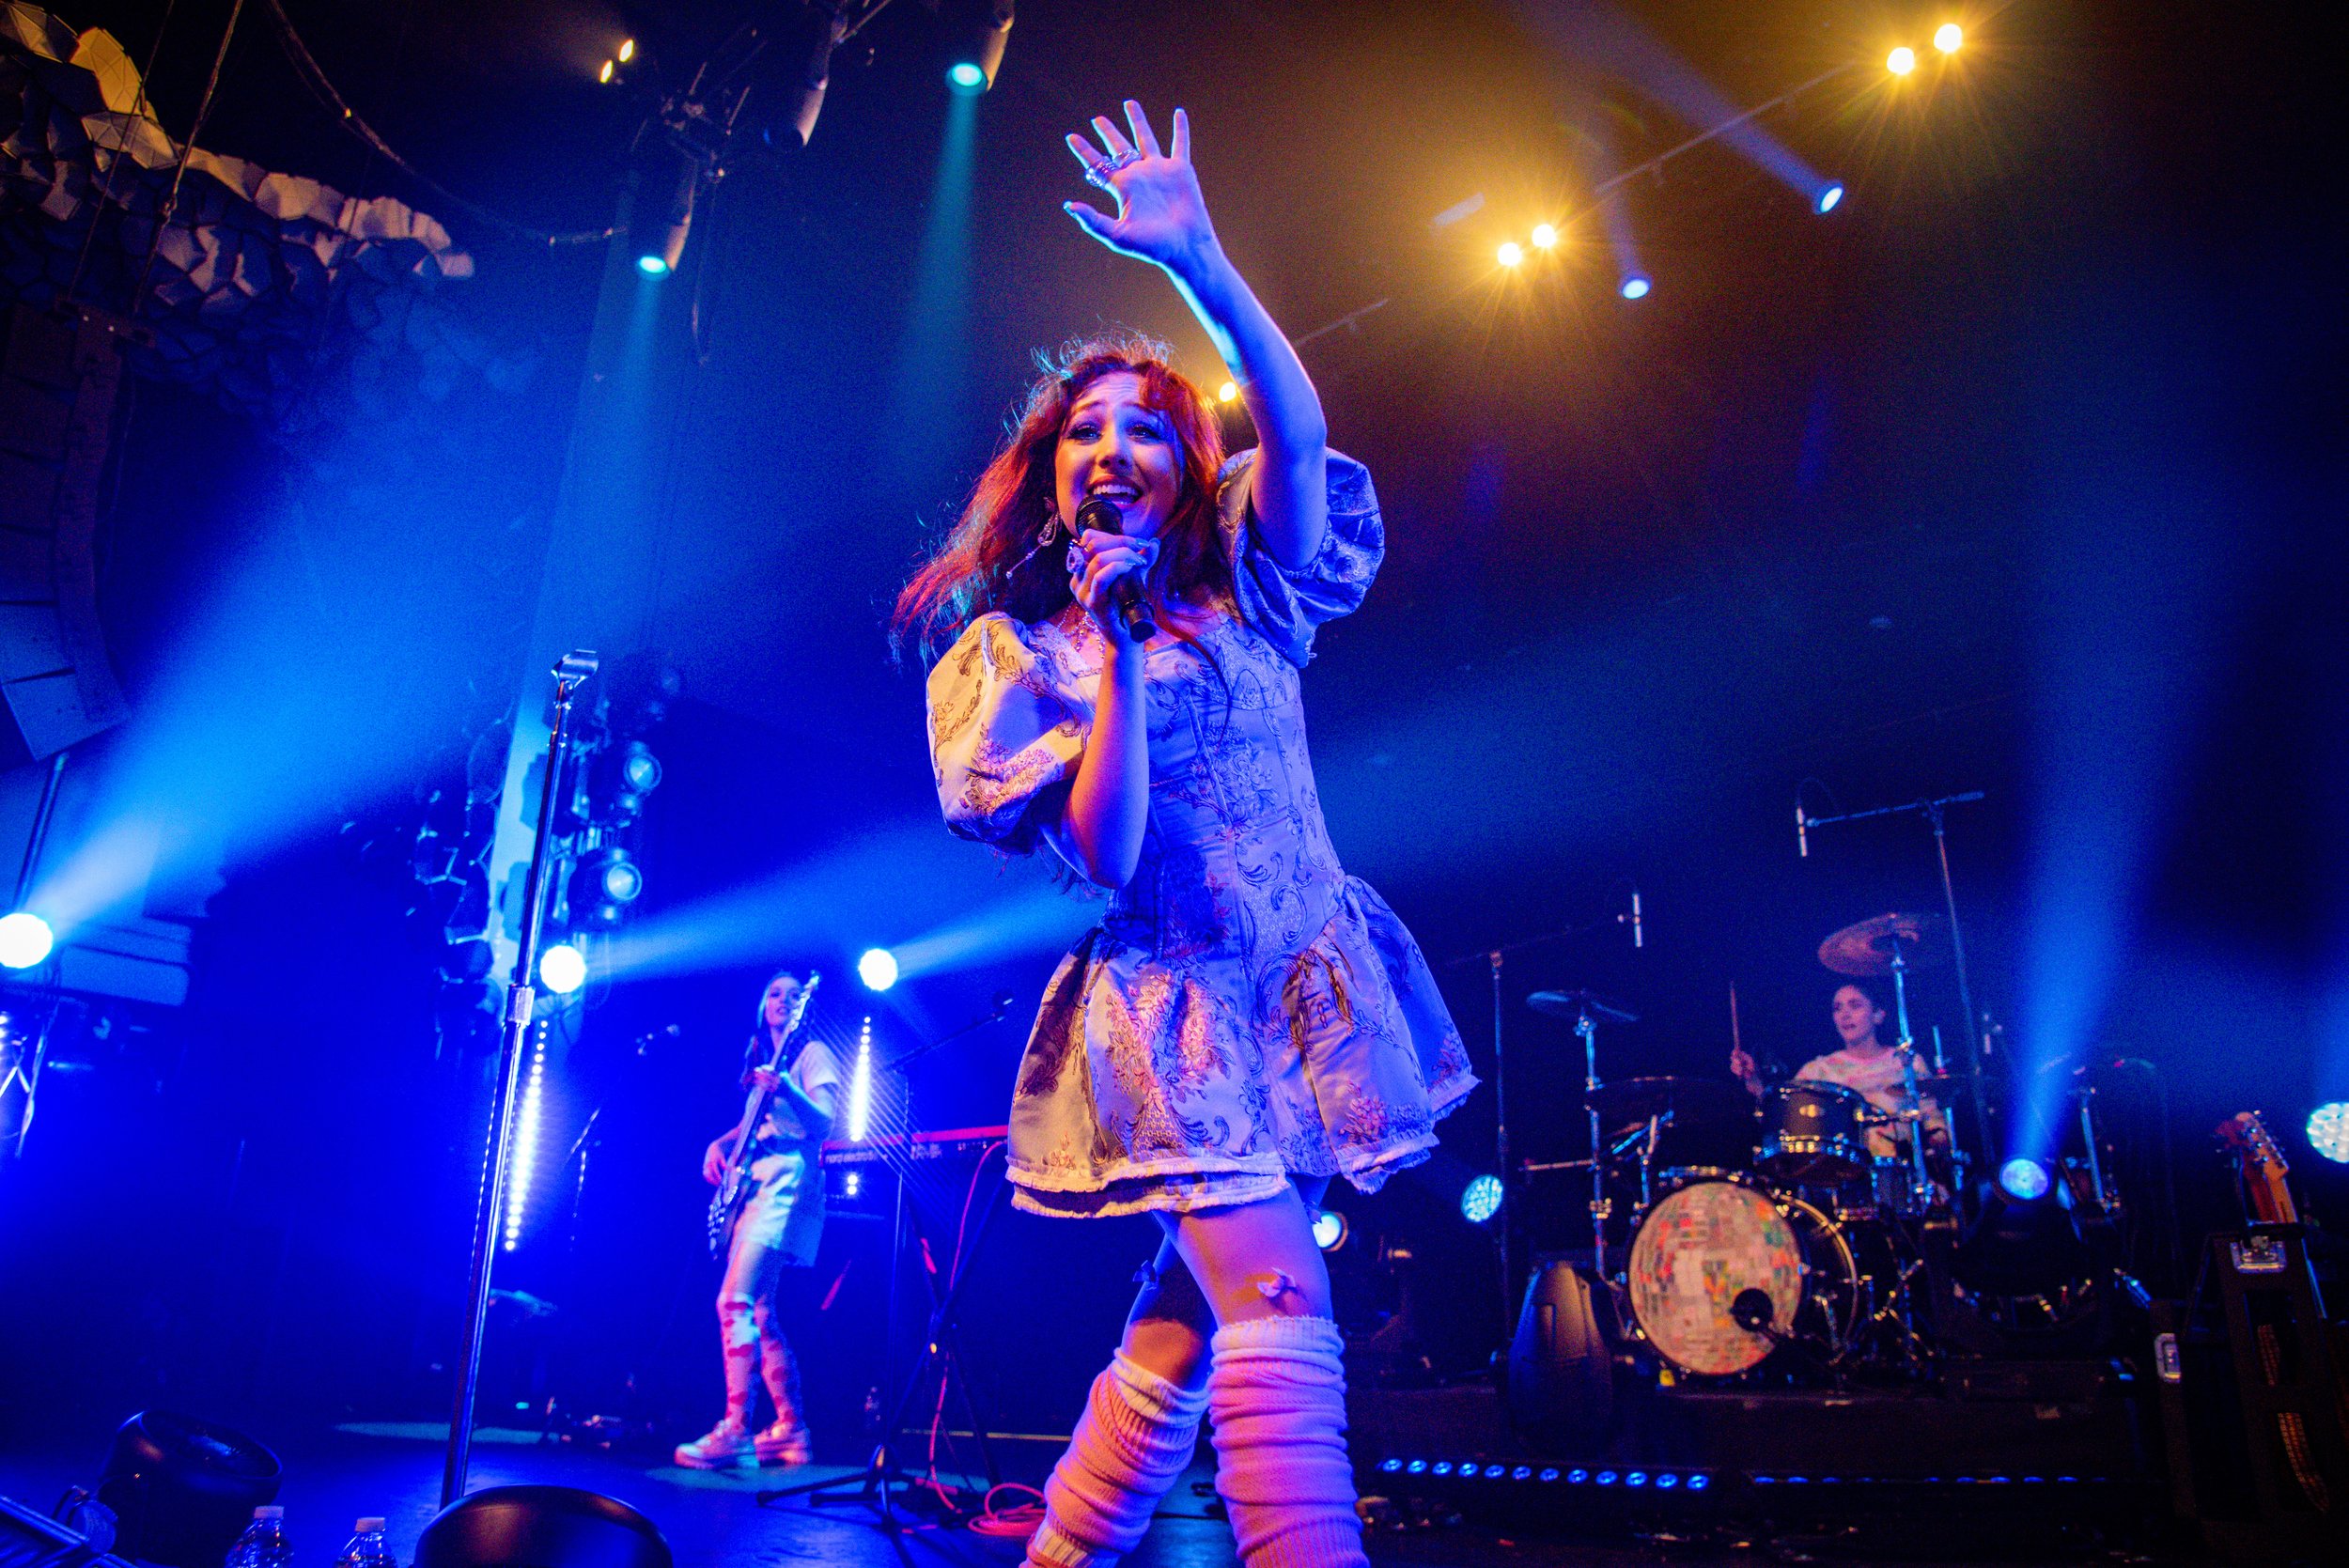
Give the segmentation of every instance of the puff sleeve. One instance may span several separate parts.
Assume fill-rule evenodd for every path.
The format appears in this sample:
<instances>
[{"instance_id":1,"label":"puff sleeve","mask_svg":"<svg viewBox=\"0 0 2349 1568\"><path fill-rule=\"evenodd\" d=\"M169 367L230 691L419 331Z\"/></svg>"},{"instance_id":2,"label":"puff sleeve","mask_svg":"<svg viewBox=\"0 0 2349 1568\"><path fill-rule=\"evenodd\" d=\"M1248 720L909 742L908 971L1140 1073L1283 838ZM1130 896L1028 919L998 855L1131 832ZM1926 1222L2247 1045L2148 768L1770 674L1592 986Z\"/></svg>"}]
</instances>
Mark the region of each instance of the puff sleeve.
<instances>
[{"instance_id":1,"label":"puff sleeve","mask_svg":"<svg viewBox=\"0 0 2349 1568\"><path fill-rule=\"evenodd\" d=\"M1366 467L1333 450L1328 454L1328 528L1318 551L1302 568L1288 568L1274 558L1256 536L1246 475L1257 454L1252 449L1230 458L1219 476L1219 514L1231 563L1239 615L1300 669L1310 660L1316 628L1360 607L1384 556L1383 520Z\"/></svg>"},{"instance_id":2,"label":"puff sleeve","mask_svg":"<svg viewBox=\"0 0 2349 1568\"><path fill-rule=\"evenodd\" d=\"M975 620L931 670L927 683L928 732L934 773L945 822L953 832L1014 853L1032 852L1040 830L1037 798L1070 777L1083 750L1091 718L1090 702L1067 678L1058 657L1041 634L1046 629L1025 627L998 612Z\"/></svg>"}]
</instances>

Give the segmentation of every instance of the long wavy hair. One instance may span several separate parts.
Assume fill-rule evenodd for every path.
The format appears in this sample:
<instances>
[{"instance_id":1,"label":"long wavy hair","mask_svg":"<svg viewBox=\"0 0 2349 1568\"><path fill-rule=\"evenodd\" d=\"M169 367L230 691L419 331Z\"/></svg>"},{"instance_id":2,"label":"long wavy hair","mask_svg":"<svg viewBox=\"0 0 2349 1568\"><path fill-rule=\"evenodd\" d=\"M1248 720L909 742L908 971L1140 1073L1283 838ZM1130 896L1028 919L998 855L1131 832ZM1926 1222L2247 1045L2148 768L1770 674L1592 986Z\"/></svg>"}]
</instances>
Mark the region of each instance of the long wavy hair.
<instances>
[{"instance_id":1,"label":"long wavy hair","mask_svg":"<svg viewBox=\"0 0 2349 1568\"><path fill-rule=\"evenodd\" d=\"M1049 619L1072 602L1059 537L1066 537L1066 519L1052 544L1039 547L1039 537L1055 505L1055 453L1070 411L1087 388L1105 375L1126 371L1141 377L1143 403L1165 418L1175 438L1182 474L1174 509L1160 536L1164 547L1153 582L1163 593L1183 597L1229 598L1232 573L1218 529L1216 478L1225 458L1220 424L1208 396L1174 367L1170 346L1139 333L1116 332L1077 339L1036 358L1041 374L1007 427L1003 441L976 482L957 523L901 590L890 619L891 646L900 659L912 650L926 662L940 655L974 619L999 610L1026 624Z\"/></svg>"}]
</instances>

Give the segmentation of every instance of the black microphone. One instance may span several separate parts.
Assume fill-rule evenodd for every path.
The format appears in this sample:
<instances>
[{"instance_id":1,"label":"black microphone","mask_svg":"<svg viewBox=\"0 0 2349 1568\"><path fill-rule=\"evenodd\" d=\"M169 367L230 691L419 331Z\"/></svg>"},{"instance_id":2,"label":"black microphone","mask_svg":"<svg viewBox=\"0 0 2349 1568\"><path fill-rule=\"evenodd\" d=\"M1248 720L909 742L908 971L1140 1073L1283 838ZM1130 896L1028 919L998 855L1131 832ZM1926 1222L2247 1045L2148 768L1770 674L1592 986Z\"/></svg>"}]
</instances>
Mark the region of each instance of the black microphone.
<instances>
[{"instance_id":1,"label":"black microphone","mask_svg":"<svg viewBox=\"0 0 2349 1568\"><path fill-rule=\"evenodd\" d=\"M1145 643L1157 634L1158 628L1137 575L1128 575L1111 585L1112 601L1129 638L1138 643ZM1118 507L1101 496L1093 496L1079 505L1073 525L1080 533L1091 529L1112 534L1122 534L1123 519Z\"/></svg>"},{"instance_id":2,"label":"black microphone","mask_svg":"<svg viewBox=\"0 0 2349 1568\"><path fill-rule=\"evenodd\" d=\"M1739 1292L1730 1304L1730 1312L1734 1322L1748 1332L1760 1334L1775 1343L1784 1342L1789 1337L1774 1327L1774 1304L1766 1293L1759 1288L1750 1287Z\"/></svg>"},{"instance_id":3,"label":"black microphone","mask_svg":"<svg viewBox=\"0 0 2349 1568\"><path fill-rule=\"evenodd\" d=\"M1797 832L1798 858L1808 858L1807 834L1808 820L1798 793L1795 807L1795 816Z\"/></svg>"}]
</instances>

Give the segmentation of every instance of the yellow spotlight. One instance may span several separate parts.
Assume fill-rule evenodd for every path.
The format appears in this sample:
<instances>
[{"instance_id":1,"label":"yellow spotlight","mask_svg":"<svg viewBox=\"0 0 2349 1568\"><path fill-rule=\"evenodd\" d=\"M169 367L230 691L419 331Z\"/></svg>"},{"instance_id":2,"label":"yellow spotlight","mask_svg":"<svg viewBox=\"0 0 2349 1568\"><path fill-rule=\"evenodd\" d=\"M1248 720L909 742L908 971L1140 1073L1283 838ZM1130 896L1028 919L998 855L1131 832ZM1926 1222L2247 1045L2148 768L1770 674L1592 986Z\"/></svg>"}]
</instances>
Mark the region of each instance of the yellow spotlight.
<instances>
[{"instance_id":1,"label":"yellow spotlight","mask_svg":"<svg viewBox=\"0 0 2349 1568\"><path fill-rule=\"evenodd\" d=\"M1552 249L1559 241L1559 230L1552 225L1545 223L1534 225L1530 238L1534 247L1543 250Z\"/></svg>"},{"instance_id":2,"label":"yellow spotlight","mask_svg":"<svg viewBox=\"0 0 2349 1568\"><path fill-rule=\"evenodd\" d=\"M1893 48L1887 59L1887 70L1895 76L1904 76L1913 71L1918 61L1914 50L1906 46Z\"/></svg>"},{"instance_id":3,"label":"yellow spotlight","mask_svg":"<svg viewBox=\"0 0 2349 1568\"><path fill-rule=\"evenodd\" d=\"M1964 41L1964 29L1956 23L1945 23L1937 28L1933 36L1934 46L1944 54L1952 54L1958 50Z\"/></svg>"},{"instance_id":4,"label":"yellow spotlight","mask_svg":"<svg viewBox=\"0 0 2349 1568\"><path fill-rule=\"evenodd\" d=\"M1496 258L1501 266L1513 268L1520 264L1524 258L1524 248L1514 241L1505 241L1499 246Z\"/></svg>"},{"instance_id":5,"label":"yellow spotlight","mask_svg":"<svg viewBox=\"0 0 2349 1568\"><path fill-rule=\"evenodd\" d=\"M1238 396L1238 389L1235 381L1227 379L1221 383L1217 393L1218 401L1224 403L1235 402Z\"/></svg>"},{"instance_id":6,"label":"yellow spotlight","mask_svg":"<svg viewBox=\"0 0 2349 1568\"><path fill-rule=\"evenodd\" d=\"M636 47L633 38L624 39L618 48L616 57L619 63L624 64L628 63L632 59Z\"/></svg>"},{"instance_id":7,"label":"yellow spotlight","mask_svg":"<svg viewBox=\"0 0 2349 1568\"><path fill-rule=\"evenodd\" d=\"M608 84L613 81L616 68L614 60L607 59L603 64L599 71L599 83Z\"/></svg>"}]
</instances>

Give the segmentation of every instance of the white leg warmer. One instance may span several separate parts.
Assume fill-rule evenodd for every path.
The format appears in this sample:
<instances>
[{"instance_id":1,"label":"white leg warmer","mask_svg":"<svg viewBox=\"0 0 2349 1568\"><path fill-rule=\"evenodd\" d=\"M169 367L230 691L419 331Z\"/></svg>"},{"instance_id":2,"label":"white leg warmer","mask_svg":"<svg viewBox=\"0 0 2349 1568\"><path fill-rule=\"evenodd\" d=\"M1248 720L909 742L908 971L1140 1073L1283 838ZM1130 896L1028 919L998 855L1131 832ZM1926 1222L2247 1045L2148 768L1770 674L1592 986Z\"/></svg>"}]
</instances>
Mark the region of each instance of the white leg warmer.
<instances>
[{"instance_id":1,"label":"white leg warmer","mask_svg":"<svg viewBox=\"0 0 2349 1568\"><path fill-rule=\"evenodd\" d=\"M1208 1397L1205 1390L1187 1390L1139 1365L1120 1350L1093 1384L1086 1409L1045 1488L1046 1517L1027 1545L1027 1562L1036 1568L1105 1568L1140 1543L1161 1498L1191 1461Z\"/></svg>"},{"instance_id":2,"label":"white leg warmer","mask_svg":"<svg viewBox=\"0 0 2349 1568\"><path fill-rule=\"evenodd\" d=\"M1273 1317L1231 1324L1215 1332L1208 1391L1219 1466L1218 1482L1246 1568L1367 1568L1344 1435L1346 1419L1342 1340L1334 1322L1320 1317Z\"/></svg>"}]
</instances>

